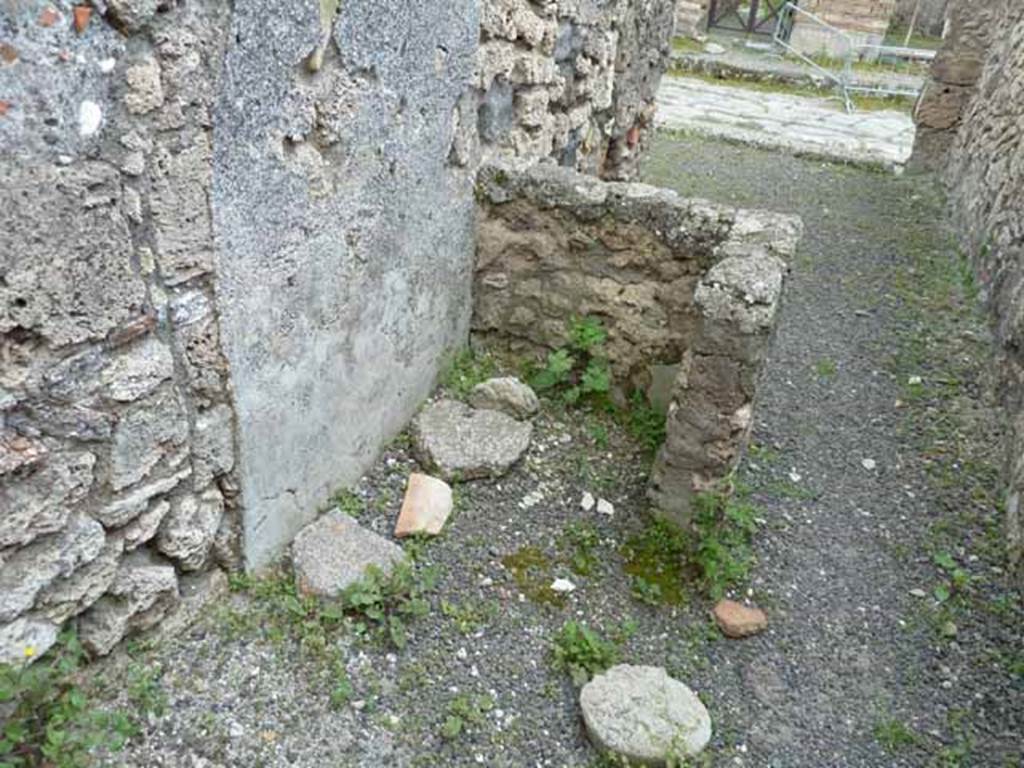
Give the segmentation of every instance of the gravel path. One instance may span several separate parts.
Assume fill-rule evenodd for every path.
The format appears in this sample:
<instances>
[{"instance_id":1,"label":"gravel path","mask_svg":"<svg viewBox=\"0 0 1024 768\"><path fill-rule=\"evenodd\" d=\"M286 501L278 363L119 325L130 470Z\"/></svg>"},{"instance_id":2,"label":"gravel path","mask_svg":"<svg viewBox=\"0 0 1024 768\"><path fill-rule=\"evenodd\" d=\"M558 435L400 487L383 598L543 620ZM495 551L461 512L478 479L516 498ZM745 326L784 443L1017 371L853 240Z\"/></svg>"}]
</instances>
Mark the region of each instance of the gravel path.
<instances>
[{"instance_id":1,"label":"gravel path","mask_svg":"<svg viewBox=\"0 0 1024 768\"><path fill-rule=\"evenodd\" d=\"M819 158L887 167L902 166L911 155L915 131L910 114L897 110L845 112L839 100L753 90L735 86L714 84L695 78L665 76L659 89L656 121L659 127L676 130Z\"/></svg>"},{"instance_id":2,"label":"gravel path","mask_svg":"<svg viewBox=\"0 0 1024 768\"><path fill-rule=\"evenodd\" d=\"M808 232L791 274L776 347L766 375L752 452L738 478L751 489L761 524L750 596L770 613L770 630L748 641L725 641L709 624L707 599L689 588L678 605L649 606L632 595L621 546L644 528L644 484L649 458L617 422L599 414L545 408L526 460L505 479L458 486L455 516L442 536L430 544L412 544L419 574L436 573L429 614L409 623L408 645L401 649L347 632L312 632L274 589L251 587L234 592L179 638L143 645L99 667L94 683L113 706L139 707L141 669L147 700L166 704L110 766L602 766L581 730L575 687L549 663L549 644L567 620L583 621L619 643L623 660L661 665L701 693L716 729L704 764L787 767L1020 766L1024 713L1020 599L999 569L997 435L986 382L985 330L960 298L957 259L941 226L941 207L925 183L694 139L662 139L655 146L648 179L691 195L802 214ZM346 502L366 525L385 535L391 528L412 459L399 439ZM584 490L615 504L612 518L579 509ZM578 589L561 602L543 588L556 576L570 578Z\"/></svg>"}]
</instances>

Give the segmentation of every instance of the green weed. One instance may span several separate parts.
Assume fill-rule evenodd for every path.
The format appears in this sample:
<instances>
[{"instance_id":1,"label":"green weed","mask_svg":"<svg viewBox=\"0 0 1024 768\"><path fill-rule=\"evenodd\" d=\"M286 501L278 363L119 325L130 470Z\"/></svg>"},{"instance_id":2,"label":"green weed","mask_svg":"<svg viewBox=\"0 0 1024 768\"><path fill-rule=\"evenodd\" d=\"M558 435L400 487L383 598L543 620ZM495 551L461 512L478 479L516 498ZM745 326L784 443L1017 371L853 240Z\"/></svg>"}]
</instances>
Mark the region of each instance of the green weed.
<instances>
[{"instance_id":1,"label":"green weed","mask_svg":"<svg viewBox=\"0 0 1024 768\"><path fill-rule=\"evenodd\" d=\"M581 686L597 674L604 671L619 661L619 650L617 645L603 638L594 630L575 621L567 621L551 644L551 656L552 664L555 669L569 674L574 684Z\"/></svg>"},{"instance_id":2,"label":"green weed","mask_svg":"<svg viewBox=\"0 0 1024 768\"><path fill-rule=\"evenodd\" d=\"M86 656L74 632L64 632L47 654L33 664L19 667L0 663L0 711L4 712L5 720L0 731L0 767L7 768L35 766L54 766L58 768L77 768L91 764L93 752L98 749L116 751L122 748L127 738L137 732L136 718L163 707L163 696L158 692L159 682L148 673L139 672L131 678L129 694L137 706L133 716L120 712L103 712L94 707L78 681L78 671ZM33 655L34 649L26 648L26 658Z\"/></svg>"},{"instance_id":3,"label":"green weed","mask_svg":"<svg viewBox=\"0 0 1024 768\"><path fill-rule=\"evenodd\" d=\"M887 716L878 720L873 729L873 734L877 742L889 753L893 753L914 745L918 742L919 738L917 734L900 720Z\"/></svg>"},{"instance_id":4,"label":"green weed","mask_svg":"<svg viewBox=\"0 0 1024 768\"><path fill-rule=\"evenodd\" d=\"M756 530L755 511L752 505L734 495L723 492L706 492L697 496L695 502L695 527L697 535L697 543L691 555L692 562L699 569L701 580L706 592L715 600L720 599L728 589L747 580L753 561L751 543L753 535Z\"/></svg>"},{"instance_id":5,"label":"green weed","mask_svg":"<svg viewBox=\"0 0 1024 768\"><path fill-rule=\"evenodd\" d=\"M573 318L568 331L569 345L549 353L544 365L530 377L530 383L537 392L557 396L567 404L575 404L586 398L603 401L611 389L611 374L604 348L607 337L607 333L599 319L591 317Z\"/></svg>"},{"instance_id":6,"label":"green weed","mask_svg":"<svg viewBox=\"0 0 1024 768\"><path fill-rule=\"evenodd\" d=\"M495 700L489 694L479 695L461 694L450 700L447 709L447 713L441 727L441 736L446 740L452 740L456 738L469 726L483 726L486 722L487 714L495 708Z\"/></svg>"}]
</instances>

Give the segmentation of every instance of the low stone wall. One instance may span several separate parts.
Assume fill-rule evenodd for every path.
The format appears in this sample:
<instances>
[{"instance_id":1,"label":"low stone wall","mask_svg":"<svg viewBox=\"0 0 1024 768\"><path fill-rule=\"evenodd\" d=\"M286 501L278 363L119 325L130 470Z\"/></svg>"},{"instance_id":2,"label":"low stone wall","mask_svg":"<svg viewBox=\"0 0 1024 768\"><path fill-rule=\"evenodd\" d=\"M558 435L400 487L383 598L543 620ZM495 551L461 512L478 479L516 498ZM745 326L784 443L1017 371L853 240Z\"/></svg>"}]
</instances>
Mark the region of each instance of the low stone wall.
<instances>
[{"instance_id":1,"label":"low stone wall","mask_svg":"<svg viewBox=\"0 0 1024 768\"><path fill-rule=\"evenodd\" d=\"M955 225L972 260L992 316L1000 355L1004 402L1011 428L1007 462L1008 469L1007 534L1011 559L1019 563L1024 559L1024 522L1021 510L1021 496L1024 491L1024 165L1020 162L1024 128L1024 6L1014 0L990 0L978 3L964 3L952 9L953 26L933 70L934 84L923 98L917 115L922 128L914 155L923 166L937 169L946 181Z\"/></svg>"},{"instance_id":2,"label":"low stone wall","mask_svg":"<svg viewBox=\"0 0 1024 768\"><path fill-rule=\"evenodd\" d=\"M792 255L803 230L799 218L760 211L746 211L678 197L674 192L639 184L608 183L551 165L520 166L503 163L484 166L478 180L478 236L472 337L485 347L515 356L542 358L546 352L566 345L572 317L597 316L607 331L606 351L620 396L636 388L648 389L655 367L683 365L674 387L667 440L656 465L652 495L663 509L682 522L692 494L731 471L745 444L754 401L754 384L774 322L785 260Z\"/></svg>"}]
</instances>

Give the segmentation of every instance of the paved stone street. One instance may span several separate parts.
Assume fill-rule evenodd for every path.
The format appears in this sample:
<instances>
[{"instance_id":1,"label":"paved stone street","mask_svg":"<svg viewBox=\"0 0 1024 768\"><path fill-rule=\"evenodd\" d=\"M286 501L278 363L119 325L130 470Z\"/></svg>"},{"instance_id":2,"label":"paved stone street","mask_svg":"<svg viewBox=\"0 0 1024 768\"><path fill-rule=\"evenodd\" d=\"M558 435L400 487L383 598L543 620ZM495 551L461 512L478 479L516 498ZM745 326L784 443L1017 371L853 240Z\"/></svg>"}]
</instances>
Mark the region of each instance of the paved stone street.
<instances>
[{"instance_id":1,"label":"paved stone street","mask_svg":"<svg viewBox=\"0 0 1024 768\"><path fill-rule=\"evenodd\" d=\"M895 110L846 113L837 99L817 98L752 90L733 86L717 85L693 78L665 77L659 90L657 120L659 127L741 142L770 149L779 148L795 154L820 157L847 162L899 167L909 159L914 139L914 126L910 115Z\"/></svg>"}]
</instances>

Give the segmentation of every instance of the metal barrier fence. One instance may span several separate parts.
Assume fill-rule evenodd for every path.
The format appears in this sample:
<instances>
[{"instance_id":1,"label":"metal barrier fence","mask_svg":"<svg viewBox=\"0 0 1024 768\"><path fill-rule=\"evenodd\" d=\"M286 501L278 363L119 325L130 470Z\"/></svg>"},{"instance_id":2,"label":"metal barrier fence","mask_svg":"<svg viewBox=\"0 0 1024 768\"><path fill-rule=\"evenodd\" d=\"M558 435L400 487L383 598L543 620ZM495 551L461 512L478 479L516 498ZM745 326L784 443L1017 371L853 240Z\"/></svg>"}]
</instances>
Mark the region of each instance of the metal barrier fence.
<instances>
[{"instance_id":1,"label":"metal barrier fence","mask_svg":"<svg viewBox=\"0 0 1024 768\"><path fill-rule=\"evenodd\" d=\"M865 54L870 51L872 59L891 57L895 58L925 60L934 57L934 52L917 49L855 42L848 33L827 23L823 19L791 2L786 2L778 15L773 41L776 46L797 57L836 87L848 112L852 112L854 108L852 94L857 93L888 96L918 97L919 89L884 83L870 84L858 83L854 76L854 63L866 58ZM830 38L839 45L828 45L828 51L840 54L825 60L816 59L791 45L791 36L798 21L813 25L817 32ZM834 61L836 65L834 69L826 65L830 61Z\"/></svg>"}]
</instances>

